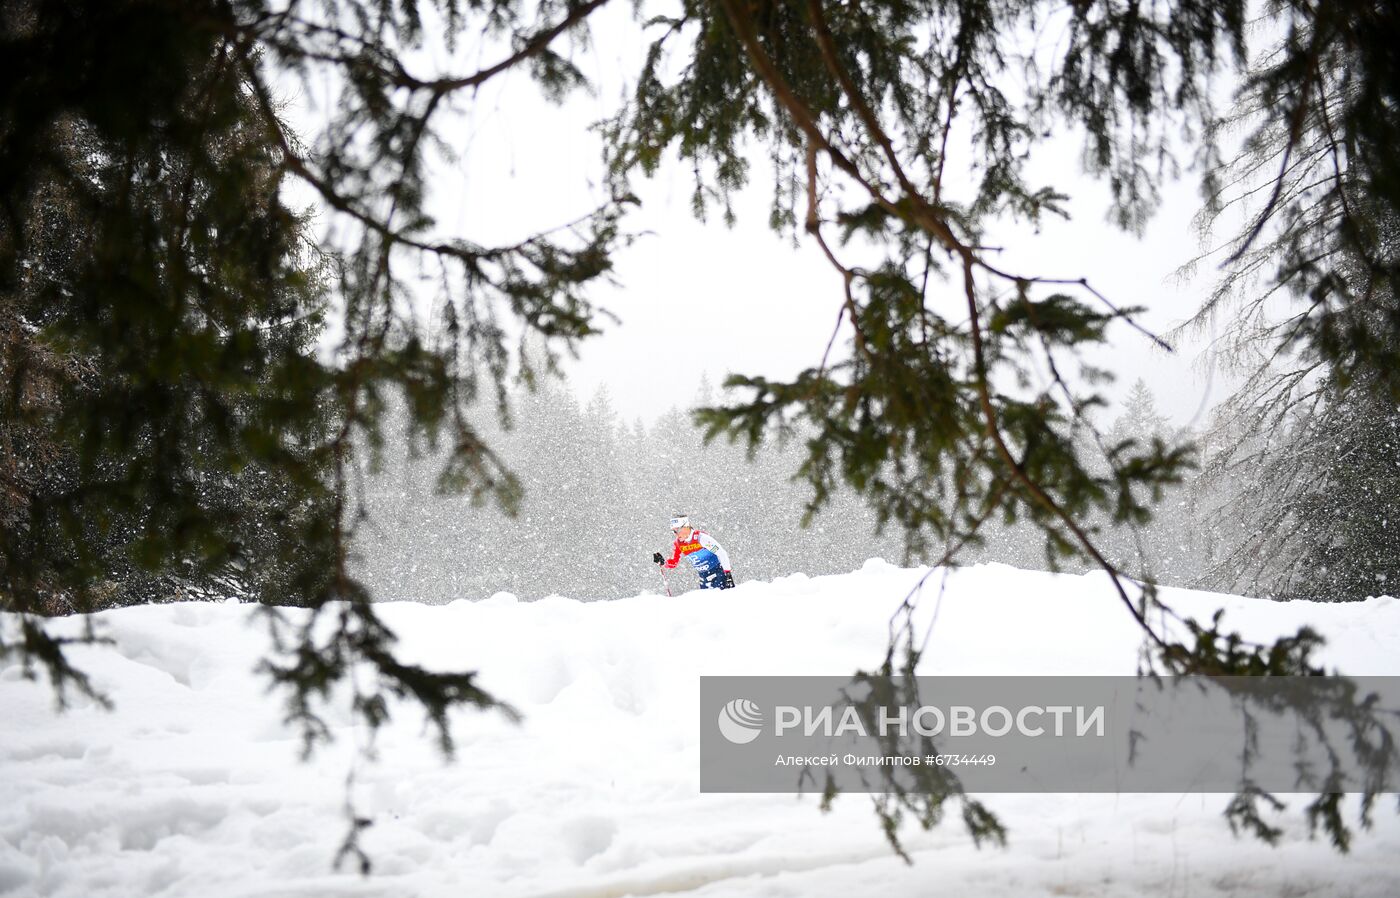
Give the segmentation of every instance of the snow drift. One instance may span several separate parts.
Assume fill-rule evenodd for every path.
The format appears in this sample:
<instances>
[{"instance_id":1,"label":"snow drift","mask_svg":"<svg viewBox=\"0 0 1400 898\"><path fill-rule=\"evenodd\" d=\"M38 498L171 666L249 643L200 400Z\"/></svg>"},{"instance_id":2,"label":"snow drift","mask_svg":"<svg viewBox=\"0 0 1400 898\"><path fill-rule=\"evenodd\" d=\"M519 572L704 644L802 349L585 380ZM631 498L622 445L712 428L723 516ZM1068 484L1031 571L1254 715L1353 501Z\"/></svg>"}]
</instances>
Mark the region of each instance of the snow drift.
<instances>
[{"instance_id":1,"label":"snow drift","mask_svg":"<svg viewBox=\"0 0 1400 898\"><path fill-rule=\"evenodd\" d=\"M377 741L378 763L358 758L365 737L341 714L336 744L302 765L296 735L281 724L281 702L252 671L268 641L246 605L208 603L129 608L97 616L117 645L75 651L75 658L118 703L115 714L84 705L56 717L48 689L22 680L17 665L0 670L0 894L74 896L267 896L824 895L1393 895L1400 891L1400 822L1388 801L1348 857L1309 837L1296 800L1278 820L1287 833L1278 849L1229 835L1223 795L985 796L1010 830L1007 849L975 849L956 821L905 836L914 866L892 857L865 796L843 796L825 816L812 796L701 795L698 791L698 676L708 674L838 675L873 666L882 658L891 613L924 573L873 561L851 575L743 583L735 590L585 603L558 596L524 604L505 594L436 607L402 600L382 606L408 656L440 667L479 669L483 686L525 714L518 726L498 715L463 712L455 718L458 760L444 765L417 713L403 707ZM1132 674L1140 636L1101 575L1063 576L981 565L927 579L919 614L934 625L923 674ZM1178 610L1204 619L1224 607L1228 625L1262 641L1310 624L1329 640L1319 660L1350 674L1400 675L1400 602L1385 597L1352 604L1278 603L1169 589L1165 596ZM352 770L356 807L376 820L363 839L376 865L370 878L330 869L344 830L345 785Z\"/></svg>"}]
</instances>

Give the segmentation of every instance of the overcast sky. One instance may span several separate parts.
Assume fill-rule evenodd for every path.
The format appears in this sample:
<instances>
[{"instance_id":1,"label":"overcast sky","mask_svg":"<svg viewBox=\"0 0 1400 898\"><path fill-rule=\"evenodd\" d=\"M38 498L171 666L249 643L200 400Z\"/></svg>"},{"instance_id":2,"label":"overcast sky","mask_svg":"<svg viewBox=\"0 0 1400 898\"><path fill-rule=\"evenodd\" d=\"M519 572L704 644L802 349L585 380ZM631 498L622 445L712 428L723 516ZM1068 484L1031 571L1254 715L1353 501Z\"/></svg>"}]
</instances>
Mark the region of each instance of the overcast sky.
<instances>
[{"instance_id":1,"label":"overcast sky","mask_svg":"<svg viewBox=\"0 0 1400 898\"><path fill-rule=\"evenodd\" d=\"M690 211L691 173L677 163L668 164L655 179L638 185L643 204L626 222L629 230L646 233L616 258L616 285L600 285L591 295L622 321L584 344L580 360L569 365L570 381L583 399L605 387L623 418L648 420L669 408L691 404L703 376L718 385L729 372L785 377L819 362L841 305L840 279L810 240L799 246L767 229L770 184L763 158L757 158L751 187L738 199L738 224L731 230L715 214L708 223L697 222ZM593 32L594 49L577 56L585 73L600 85L595 94L574 93L561 108L544 103L523 71L496 78L443 130L461 160L438 168L429 202L445 232L491 244L504 244L579 216L601 200L599 143L587 126L616 108L622 84L641 46L628 4L605 7ZM1211 271L1182 286L1172 274L1199 251L1191 220L1199 206L1195 174L1165 189L1163 207L1140 239L1106 224L1107 190L1081 173L1078 136L1068 134L1035 161L1042 178L1071 196L1071 222L1050 221L1038 235L1022 228L998 234L999 262L1020 273L1074 278L1085 276L1118 306L1146 305L1145 326L1162 333L1191 314L1210 285ZM1199 344L1172 355L1153 348L1141 334L1120 325L1112 347L1093 361L1118 373L1117 396L1141 376L1155 393L1162 411L1181 424L1197 420L1204 407L1224 396L1224 385L1197 365ZM454 70L479 68L500 56L499 48L477 48L444 65Z\"/></svg>"},{"instance_id":2,"label":"overcast sky","mask_svg":"<svg viewBox=\"0 0 1400 898\"><path fill-rule=\"evenodd\" d=\"M689 187L686 175L675 167L649 186L638 220L654 233L618 257L618 288L599 293L605 305L623 319L600 339L589 341L571 374L576 387L585 394L603 385L626 414L647 416L693 396L703 372L717 385L729 371L784 377L819 362L841 306L841 279L810 240L797 248L766 228L768 198L765 183L753 184L743 199L736 227L695 222L688 208ZM1000 242L1019 273L1072 278L1084 276L1118 306L1143 305L1151 311L1140 319L1151 330L1162 334L1192 314L1210 285L1210 269L1183 286L1174 272L1199 251L1191 222L1198 206L1195 184L1181 182L1167 193L1164 207L1142 238L1127 235L1103 222L1107 192L1077 174L1077 144L1065 152L1072 173L1073 221L1049 223L1039 236L1020 229ZM1220 383L1198 368L1199 343L1169 354L1129 327L1117 326L1111 347L1092 360L1119 375L1118 394L1142 376L1156 395L1162 411L1181 424L1194 419L1206 404L1222 398Z\"/></svg>"}]
</instances>

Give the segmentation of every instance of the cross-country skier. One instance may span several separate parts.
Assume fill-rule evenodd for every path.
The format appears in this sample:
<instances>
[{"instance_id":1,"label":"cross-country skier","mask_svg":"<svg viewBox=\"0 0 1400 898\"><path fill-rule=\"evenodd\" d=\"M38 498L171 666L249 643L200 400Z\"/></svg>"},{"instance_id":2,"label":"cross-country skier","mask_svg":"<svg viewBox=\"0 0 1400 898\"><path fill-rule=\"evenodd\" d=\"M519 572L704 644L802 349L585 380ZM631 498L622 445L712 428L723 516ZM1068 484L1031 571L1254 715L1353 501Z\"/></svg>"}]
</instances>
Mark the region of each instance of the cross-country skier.
<instances>
[{"instance_id":1,"label":"cross-country skier","mask_svg":"<svg viewBox=\"0 0 1400 898\"><path fill-rule=\"evenodd\" d=\"M700 579L700 589L713 588L724 589L734 587L735 583L727 553L721 545L706 532L692 528L687 515L679 515L671 519L670 525L675 537L671 557L666 560L659 551L653 554L653 562L669 569L674 569L683 555L695 569Z\"/></svg>"}]
</instances>

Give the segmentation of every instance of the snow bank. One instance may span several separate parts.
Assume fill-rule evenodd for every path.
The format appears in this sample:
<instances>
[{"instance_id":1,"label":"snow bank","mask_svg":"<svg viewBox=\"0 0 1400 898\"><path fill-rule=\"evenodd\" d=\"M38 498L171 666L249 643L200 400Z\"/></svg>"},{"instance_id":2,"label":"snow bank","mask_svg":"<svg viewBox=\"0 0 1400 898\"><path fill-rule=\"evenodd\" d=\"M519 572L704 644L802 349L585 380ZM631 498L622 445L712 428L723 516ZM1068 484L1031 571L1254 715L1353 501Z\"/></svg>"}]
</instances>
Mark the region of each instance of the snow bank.
<instances>
[{"instance_id":1,"label":"snow bank","mask_svg":"<svg viewBox=\"0 0 1400 898\"><path fill-rule=\"evenodd\" d=\"M379 741L380 763L355 762L359 733L340 715L337 745L300 765L296 737L280 725L281 704L251 672L267 640L246 606L207 603L123 609L98 616L117 646L75 653L119 707L112 715L86 705L55 717L47 690L21 680L16 665L0 670L0 894L75 896L617 896L683 892L703 896L776 895L1393 895L1400 891L1400 823L1388 802L1347 858L1308 838L1297 802L1281 819L1287 835L1278 849L1232 838L1221 814L1227 796L989 796L988 803L1011 829L1008 849L975 849L956 823L906 835L914 866L890 856L865 796L845 796L824 816L811 797L698 794L697 677L703 674L843 674L879 663L891 613L923 574L874 561L850 575L747 583L732 591L585 603L558 597L523 604L507 594L439 607L396 601L382 608L413 658L444 667L481 669L481 684L525 713L523 725L467 711L457 716L458 761L444 766L414 713L402 710ZM921 625L937 613L923 674L1132 674L1139 636L1101 576L1055 576L994 565L929 576L920 606ZM1272 603L1221 595L1167 591L1179 610L1204 618L1223 606L1227 623L1260 640L1312 625L1330 640L1321 660L1352 674L1400 674L1400 603L1385 597L1354 604ZM357 806L376 818L364 841L376 864L372 878L330 870L342 834L344 785L353 767Z\"/></svg>"}]
</instances>

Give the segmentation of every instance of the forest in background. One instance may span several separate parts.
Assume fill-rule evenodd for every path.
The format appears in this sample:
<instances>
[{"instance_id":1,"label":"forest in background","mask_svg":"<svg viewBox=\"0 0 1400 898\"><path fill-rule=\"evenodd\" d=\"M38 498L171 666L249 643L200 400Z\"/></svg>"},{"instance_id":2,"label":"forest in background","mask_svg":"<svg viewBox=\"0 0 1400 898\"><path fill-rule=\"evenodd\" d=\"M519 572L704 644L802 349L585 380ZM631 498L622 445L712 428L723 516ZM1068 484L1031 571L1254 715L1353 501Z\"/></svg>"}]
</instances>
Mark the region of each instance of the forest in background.
<instances>
[{"instance_id":1,"label":"forest in background","mask_svg":"<svg viewBox=\"0 0 1400 898\"><path fill-rule=\"evenodd\" d=\"M463 495L442 495L436 488L444 456L404 440L385 443L377 474L366 465L357 482L367 518L357 532L356 567L372 593L383 599L442 603L508 592L527 600L556 594L582 600L618 598L663 588L650 553L668 548L667 520L674 513L687 513L727 548L739 581L768 580L797 572L812 576L850 572L870 558L916 563L929 561L928 553L909 552L899 527L880 528L876 513L849 488L803 525L811 488L791 478L801 462L800 445L768 445L751 458L744 447L719 438L706 444L685 410L674 407L650 425L622 420L604 390L582 402L560 381L515 393L512 428L496 428L491 438L510 462L523 490L517 518ZM1216 463L1189 473L1182 485L1165 489L1150 521L1138 530L1100 519L1101 543L1118 566L1147 571L1165 585L1291 598L1346 600L1387 593L1386 574L1368 580L1363 572L1395 565L1395 549L1358 550L1351 585L1310 581L1279 591L1284 584L1251 575L1249 544L1267 512L1251 503L1248 472ZM1217 446L1239 442L1223 412L1200 432L1171 425L1145 383L1138 380L1105 431L1108 441L1194 441L1214 459ZM993 521L986 527L984 543L965 552L961 563L997 562L1028 569L1050 569L1040 532L1022 522ZM696 588L693 576L684 567L668 576L674 592ZM724 398L705 380L693 401L702 407ZM1059 570L1084 571L1090 566L1060 563ZM1400 448L1390 419L1390 453Z\"/></svg>"}]
</instances>

